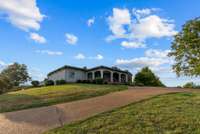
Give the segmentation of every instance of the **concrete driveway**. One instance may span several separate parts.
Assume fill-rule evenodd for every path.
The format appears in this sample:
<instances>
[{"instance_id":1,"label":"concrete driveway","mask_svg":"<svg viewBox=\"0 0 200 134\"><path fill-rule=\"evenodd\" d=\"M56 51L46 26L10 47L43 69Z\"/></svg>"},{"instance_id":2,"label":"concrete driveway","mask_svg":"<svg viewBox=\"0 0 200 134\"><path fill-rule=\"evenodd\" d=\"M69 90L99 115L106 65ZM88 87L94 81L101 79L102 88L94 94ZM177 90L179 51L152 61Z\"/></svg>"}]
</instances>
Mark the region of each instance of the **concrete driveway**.
<instances>
[{"instance_id":1,"label":"concrete driveway","mask_svg":"<svg viewBox=\"0 0 200 134\"><path fill-rule=\"evenodd\" d=\"M129 90L112 93L103 96L77 101L67 103L59 104L51 106L38 108L23 110L14 112L4 113L0 114L0 134L39 134L44 132L50 129L62 126L65 123L69 123L75 121L82 120L99 113L111 110L118 107L124 106L131 103L144 99L149 98L156 95L177 92L181 92L185 91L181 89L163 88L150 88L152 87L144 88L131 88L130 86Z\"/></svg>"}]
</instances>

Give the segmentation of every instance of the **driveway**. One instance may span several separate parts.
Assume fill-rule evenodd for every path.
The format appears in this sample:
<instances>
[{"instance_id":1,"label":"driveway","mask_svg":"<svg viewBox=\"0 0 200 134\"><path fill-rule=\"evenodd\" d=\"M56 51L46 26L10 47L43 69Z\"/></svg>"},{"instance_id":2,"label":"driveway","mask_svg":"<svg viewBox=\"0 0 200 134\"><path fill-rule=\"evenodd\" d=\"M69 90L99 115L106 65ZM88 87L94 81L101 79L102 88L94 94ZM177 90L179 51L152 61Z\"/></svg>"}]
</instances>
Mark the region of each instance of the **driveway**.
<instances>
[{"instance_id":1,"label":"driveway","mask_svg":"<svg viewBox=\"0 0 200 134\"><path fill-rule=\"evenodd\" d=\"M103 96L77 101L67 103L59 104L51 106L38 108L23 110L14 112L4 113L0 114L0 134L39 134L44 132L50 129L62 126L64 123L68 123L84 119L102 112L108 111L118 107L124 106L128 104L148 98L157 95L176 92L182 92L185 90L173 88L153 88L149 87L143 88L129 87L129 90L112 93Z\"/></svg>"}]
</instances>

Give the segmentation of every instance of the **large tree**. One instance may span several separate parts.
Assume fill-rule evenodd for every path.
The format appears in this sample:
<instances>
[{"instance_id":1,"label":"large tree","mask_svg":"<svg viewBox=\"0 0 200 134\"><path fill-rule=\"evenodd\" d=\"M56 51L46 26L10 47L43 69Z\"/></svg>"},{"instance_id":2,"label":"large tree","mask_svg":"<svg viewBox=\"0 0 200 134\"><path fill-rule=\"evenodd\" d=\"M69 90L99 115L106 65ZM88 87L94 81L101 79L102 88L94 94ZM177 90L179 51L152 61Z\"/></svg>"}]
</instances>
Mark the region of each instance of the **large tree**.
<instances>
[{"instance_id":1,"label":"large tree","mask_svg":"<svg viewBox=\"0 0 200 134\"><path fill-rule=\"evenodd\" d=\"M175 61L174 66L173 64L173 69L179 77L180 75L193 76L200 76L200 18L196 18L187 22L186 23L183 27L181 31L176 35L174 40L172 43L171 51L169 54L169 56L174 57Z\"/></svg>"},{"instance_id":2,"label":"large tree","mask_svg":"<svg viewBox=\"0 0 200 134\"><path fill-rule=\"evenodd\" d=\"M10 82L11 85L14 86L19 86L19 85L24 83L30 80L32 78L30 78L27 70L27 66L23 64L15 63L11 65L10 65L6 68L3 70L2 69L1 75L2 77L6 77Z\"/></svg>"},{"instance_id":3,"label":"large tree","mask_svg":"<svg viewBox=\"0 0 200 134\"><path fill-rule=\"evenodd\" d=\"M165 86L159 79L148 67L144 67L141 71L136 74L134 80L135 84L139 86L161 86L161 87Z\"/></svg>"},{"instance_id":4,"label":"large tree","mask_svg":"<svg viewBox=\"0 0 200 134\"><path fill-rule=\"evenodd\" d=\"M6 92L10 89L12 88L12 84L11 84L9 79L7 78L9 77L3 76L0 74L0 94Z\"/></svg>"}]
</instances>

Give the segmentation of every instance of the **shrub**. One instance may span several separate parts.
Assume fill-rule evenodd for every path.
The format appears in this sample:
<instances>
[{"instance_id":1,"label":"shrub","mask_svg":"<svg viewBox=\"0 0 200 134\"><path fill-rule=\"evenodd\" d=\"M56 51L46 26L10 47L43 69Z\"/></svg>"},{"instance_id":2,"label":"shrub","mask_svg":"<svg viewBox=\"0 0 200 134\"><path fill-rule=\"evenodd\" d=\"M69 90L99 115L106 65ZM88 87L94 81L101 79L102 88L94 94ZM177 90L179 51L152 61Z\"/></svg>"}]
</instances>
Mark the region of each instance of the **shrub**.
<instances>
[{"instance_id":1,"label":"shrub","mask_svg":"<svg viewBox=\"0 0 200 134\"><path fill-rule=\"evenodd\" d=\"M45 82L45 86L47 86L54 85L54 81L52 80L46 80Z\"/></svg>"},{"instance_id":2,"label":"shrub","mask_svg":"<svg viewBox=\"0 0 200 134\"><path fill-rule=\"evenodd\" d=\"M90 81L88 80L83 80L82 83L90 83Z\"/></svg>"},{"instance_id":3,"label":"shrub","mask_svg":"<svg viewBox=\"0 0 200 134\"><path fill-rule=\"evenodd\" d=\"M77 83L82 83L82 80L77 80Z\"/></svg>"},{"instance_id":4,"label":"shrub","mask_svg":"<svg viewBox=\"0 0 200 134\"><path fill-rule=\"evenodd\" d=\"M77 80L77 83L92 83L92 81L90 80Z\"/></svg>"},{"instance_id":5,"label":"shrub","mask_svg":"<svg viewBox=\"0 0 200 134\"><path fill-rule=\"evenodd\" d=\"M187 83L182 87L185 88L196 88L197 87L193 82L189 82Z\"/></svg>"},{"instance_id":6,"label":"shrub","mask_svg":"<svg viewBox=\"0 0 200 134\"><path fill-rule=\"evenodd\" d=\"M96 78L95 80L95 84L103 84L104 82L105 81L101 78Z\"/></svg>"},{"instance_id":7,"label":"shrub","mask_svg":"<svg viewBox=\"0 0 200 134\"><path fill-rule=\"evenodd\" d=\"M103 84L108 84L108 82L106 81L104 81Z\"/></svg>"},{"instance_id":8,"label":"shrub","mask_svg":"<svg viewBox=\"0 0 200 134\"><path fill-rule=\"evenodd\" d=\"M66 84L66 81L64 80L56 80L56 85L61 85Z\"/></svg>"},{"instance_id":9,"label":"shrub","mask_svg":"<svg viewBox=\"0 0 200 134\"><path fill-rule=\"evenodd\" d=\"M163 87L165 86L153 72L147 67L144 68L139 72L135 75L135 77L134 81L137 86L159 86Z\"/></svg>"},{"instance_id":10,"label":"shrub","mask_svg":"<svg viewBox=\"0 0 200 134\"><path fill-rule=\"evenodd\" d=\"M32 81L31 83L33 87L38 87L40 83L39 81Z\"/></svg>"},{"instance_id":11,"label":"shrub","mask_svg":"<svg viewBox=\"0 0 200 134\"><path fill-rule=\"evenodd\" d=\"M96 80L91 80L92 85L93 84L96 84Z\"/></svg>"},{"instance_id":12,"label":"shrub","mask_svg":"<svg viewBox=\"0 0 200 134\"><path fill-rule=\"evenodd\" d=\"M137 83L136 86L144 86L144 84L142 83Z\"/></svg>"}]
</instances>

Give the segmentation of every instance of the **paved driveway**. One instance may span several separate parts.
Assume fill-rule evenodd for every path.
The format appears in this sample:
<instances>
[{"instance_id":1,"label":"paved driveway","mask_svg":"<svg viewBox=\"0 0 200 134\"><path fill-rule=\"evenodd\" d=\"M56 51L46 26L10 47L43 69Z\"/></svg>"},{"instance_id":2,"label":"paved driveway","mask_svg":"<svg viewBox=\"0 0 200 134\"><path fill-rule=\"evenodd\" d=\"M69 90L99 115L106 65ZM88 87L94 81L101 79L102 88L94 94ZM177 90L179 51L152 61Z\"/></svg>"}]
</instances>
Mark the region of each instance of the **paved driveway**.
<instances>
[{"instance_id":1,"label":"paved driveway","mask_svg":"<svg viewBox=\"0 0 200 134\"><path fill-rule=\"evenodd\" d=\"M65 123L71 123L69 122L85 119L96 114L114 109L115 108L119 107L144 99L157 95L175 92L183 92L183 89L175 89L157 88L153 88L147 87L149 88L129 88L129 90L112 93L102 96L83 100L66 103L45 107L30 109L13 112L5 113L0 114L0 134L39 134L44 132L50 129L62 126Z\"/></svg>"}]
</instances>

